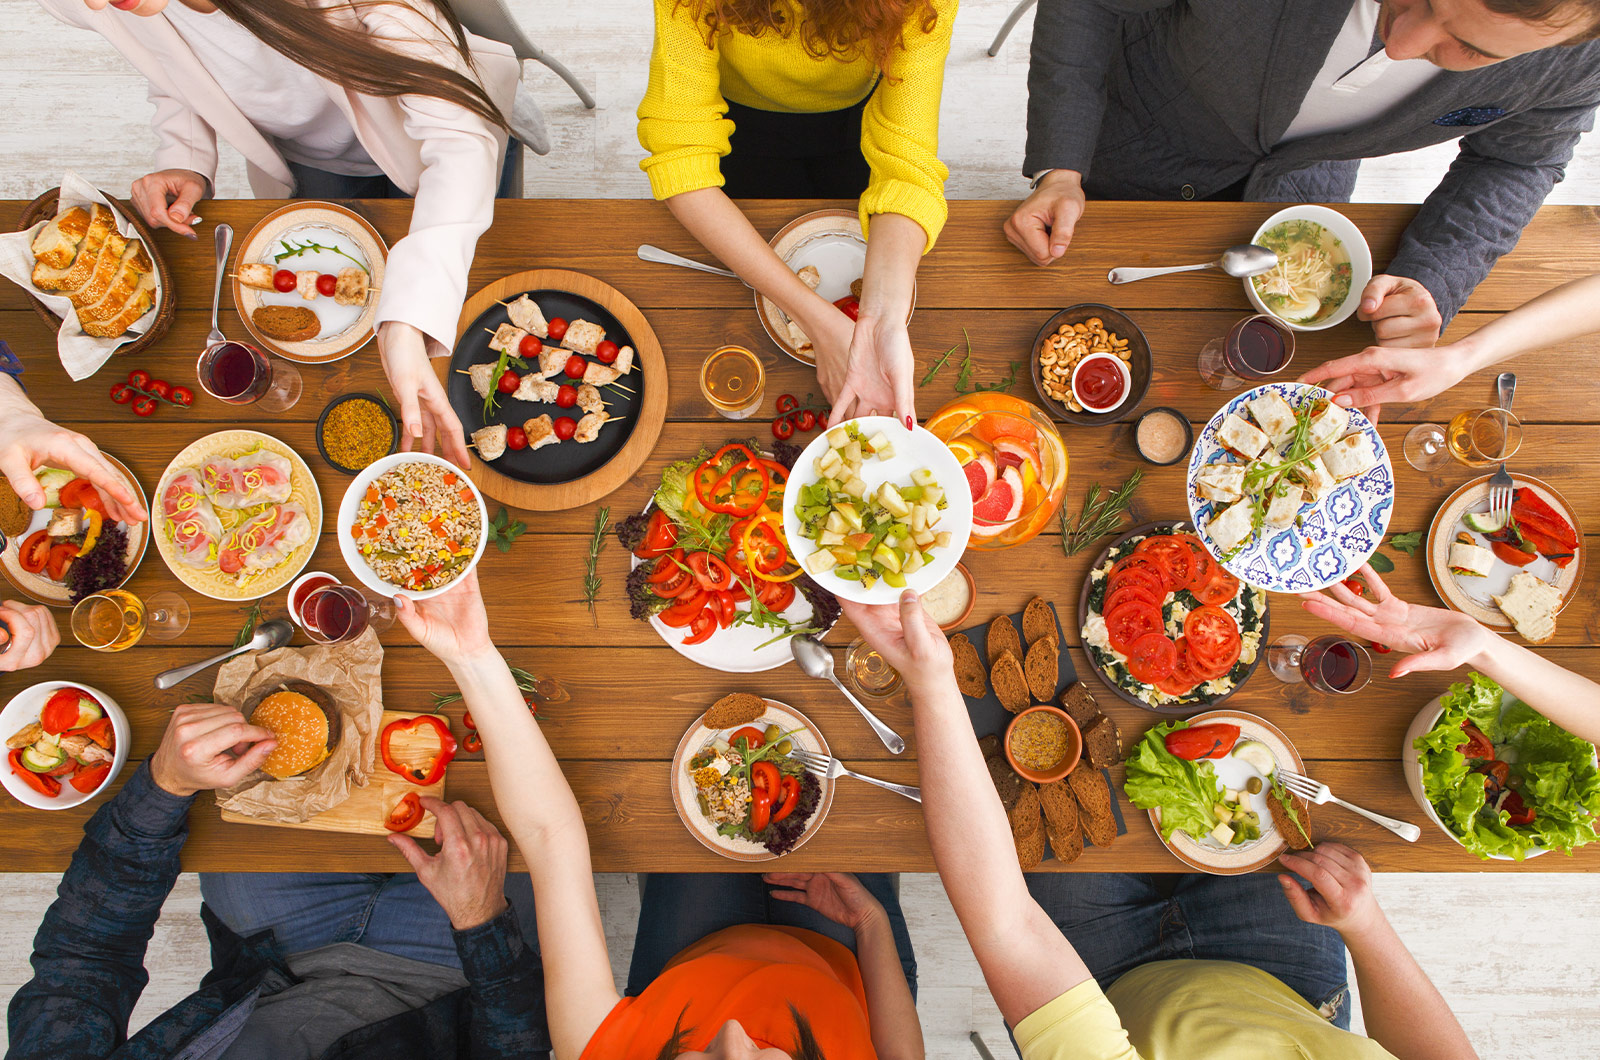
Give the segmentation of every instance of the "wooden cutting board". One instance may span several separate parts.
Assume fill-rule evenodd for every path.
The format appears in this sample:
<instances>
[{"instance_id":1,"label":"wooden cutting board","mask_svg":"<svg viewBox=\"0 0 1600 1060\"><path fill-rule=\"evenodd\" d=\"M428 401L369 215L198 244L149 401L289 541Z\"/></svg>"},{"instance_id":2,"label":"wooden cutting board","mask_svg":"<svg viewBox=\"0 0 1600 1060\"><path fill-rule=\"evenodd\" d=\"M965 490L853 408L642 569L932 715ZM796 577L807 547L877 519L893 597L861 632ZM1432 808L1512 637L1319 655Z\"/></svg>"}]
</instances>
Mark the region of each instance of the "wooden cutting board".
<instances>
[{"instance_id":1,"label":"wooden cutting board","mask_svg":"<svg viewBox=\"0 0 1600 1060\"><path fill-rule=\"evenodd\" d=\"M444 800L447 775L436 784L426 787L409 782L383 765L380 752L375 751L367 786L353 788L346 801L299 823L272 821L249 817L227 810L221 811L222 820L230 822L373 835L389 835L384 822L397 802L409 791ZM402 763L425 760L436 745L431 729L397 733L390 744L394 757ZM429 813L408 835L419 838L433 838L435 818ZM379 730L397 720L416 717L421 714L385 710ZM448 726L448 719L442 715L435 715Z\"/></svg>"}]
</instances>

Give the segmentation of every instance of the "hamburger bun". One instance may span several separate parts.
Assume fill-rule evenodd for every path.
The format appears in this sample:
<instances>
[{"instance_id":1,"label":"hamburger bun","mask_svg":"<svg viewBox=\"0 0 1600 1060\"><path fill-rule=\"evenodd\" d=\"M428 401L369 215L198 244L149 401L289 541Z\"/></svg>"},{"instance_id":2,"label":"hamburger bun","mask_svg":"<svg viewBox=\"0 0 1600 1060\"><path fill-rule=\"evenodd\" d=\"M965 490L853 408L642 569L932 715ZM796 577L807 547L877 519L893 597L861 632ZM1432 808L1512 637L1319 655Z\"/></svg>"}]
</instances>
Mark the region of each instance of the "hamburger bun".
<instances>
[{"instance_id":1,"label":"hamburger bun","mask_svg":"<svg viewBox=\"0 0 1600 1060\"><path fill-rule=\"evenodd\" d=\"M325 761L338 741L339 723L331 698L313 686L297 683L272 691L259 701L250 715L250 723L272 731L279 742L261 766L262 771L275 779L282 780L303 774Z\"/></svg>"}]
</instances>

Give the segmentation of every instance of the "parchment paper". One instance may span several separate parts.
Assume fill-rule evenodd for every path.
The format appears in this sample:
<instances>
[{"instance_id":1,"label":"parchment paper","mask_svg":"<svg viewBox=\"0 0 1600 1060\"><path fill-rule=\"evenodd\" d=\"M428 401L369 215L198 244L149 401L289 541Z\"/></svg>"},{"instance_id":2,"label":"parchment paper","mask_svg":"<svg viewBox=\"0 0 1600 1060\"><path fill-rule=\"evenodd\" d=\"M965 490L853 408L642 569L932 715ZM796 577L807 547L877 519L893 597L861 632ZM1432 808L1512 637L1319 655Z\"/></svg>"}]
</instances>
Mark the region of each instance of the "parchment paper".
<instances>
[{"instance_id":1,"label":"parchment paper","mask_svg":"<svg viewBox=\"0 0 1600 1060\"><path fill-rule=\"evenodd\" d=\"M141 337L152 325L165 293L158 282L153 307L125 333L115 338L93 338L82 331L70 299L61 294L37 290L31 280L34 263L31 241L50 219L44 219L24 231L0 234L0 273L40 300L63 320L58 335L58 356L72 380L79 381L90 376L122 345ZM96 188L72 171L66 171L60 183L58 213L72 207L98 203L112 209L120 234L131 239L141 238L119 208ZM146 250L154 257L155 248L147 245Z\"/></svg>"},{"instance_id":2,"label":"parchment paper","mask_svg":"<svg viewBox=\"0 0 1600 1060\"><path fill-rule=\"evenodd\" d=\"M325 761L304 774L277 781L258 771L235 787L216 791L217 806L245 816L296 824L347 800L352 788L365 786L376 752L383 708L381 678L383 652L376 634L369 628L359 638L346 644L277 649L269 653L240 655L224 664L219 671L213 696L215 701L245 708L285 682L301 681L318 687L332 697L343 721L339 741Z\"/></svg>"}]
</instances>

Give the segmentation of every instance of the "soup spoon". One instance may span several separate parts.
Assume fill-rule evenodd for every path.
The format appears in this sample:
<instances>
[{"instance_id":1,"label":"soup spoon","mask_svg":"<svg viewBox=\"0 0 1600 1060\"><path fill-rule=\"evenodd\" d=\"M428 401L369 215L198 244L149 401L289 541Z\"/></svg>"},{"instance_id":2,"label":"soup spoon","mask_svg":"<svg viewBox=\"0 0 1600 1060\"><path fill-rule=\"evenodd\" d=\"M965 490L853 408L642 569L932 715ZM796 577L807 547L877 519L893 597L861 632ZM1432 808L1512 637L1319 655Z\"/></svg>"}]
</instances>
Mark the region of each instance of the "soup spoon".
<instances>
[{"instance_id":1,"label":"soup spoon","mask_svg":"<svg viewBox=\"0 0 1600 1060\"><path fill-rule=\"evenodd\" d=\"M1113 284L1122 284L1164 275L1217 268L1231 276L1243 278L1261 274L1275 267L1278 261L1276 253L1265 247L1253 244L1241 244L1228 247L1215 262L1187 266L1139 268L1121 267L1110 270L1107 280Z\"/></svg>"},{"instance_id":2,"label":"soup spoon","mask_svg":"<svg viewBox=\"0 0 1600 1060\"><path fill-rule=\"evenodd\" d=\"M260 625L246 644L203 661L166 671L156 676L154 682L157 689L164 690L172 688L209 667L243 653L252 651L273 650L288 643L293 636L294 628L288 621L275 619Z\"/></svg>"}]
</instances>

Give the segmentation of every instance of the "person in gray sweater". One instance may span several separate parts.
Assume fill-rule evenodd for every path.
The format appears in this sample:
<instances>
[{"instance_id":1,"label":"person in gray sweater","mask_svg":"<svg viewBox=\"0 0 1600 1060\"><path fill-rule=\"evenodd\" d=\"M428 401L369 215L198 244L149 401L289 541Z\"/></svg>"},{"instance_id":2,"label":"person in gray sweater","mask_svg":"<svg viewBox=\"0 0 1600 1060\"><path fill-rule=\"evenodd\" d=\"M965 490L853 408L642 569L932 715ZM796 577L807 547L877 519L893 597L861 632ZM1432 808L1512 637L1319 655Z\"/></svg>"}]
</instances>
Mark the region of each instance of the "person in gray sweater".
<instances>
[{"instance_id":1,"label":"person in gray sweater","mask_svg":"<svg viewBox=\"0 0 1600 1060\"><path fill-rule=\"evenodd\" d=\"M1032 45L1025 173L1034 188L1005 224L1006 236L1036 264L1047 265L1064 255L1087 198L1336 202L1350 199L1360 160L1461 138L1459 155L1406 230L1386 272L1372 277L1358 310L1384 346L1430 346L1500 256L1510 250L1564 170L1579 137L1591 128L1600 90L1600 0L1040 0Z\"/></svg>"}]
</instances>

